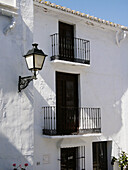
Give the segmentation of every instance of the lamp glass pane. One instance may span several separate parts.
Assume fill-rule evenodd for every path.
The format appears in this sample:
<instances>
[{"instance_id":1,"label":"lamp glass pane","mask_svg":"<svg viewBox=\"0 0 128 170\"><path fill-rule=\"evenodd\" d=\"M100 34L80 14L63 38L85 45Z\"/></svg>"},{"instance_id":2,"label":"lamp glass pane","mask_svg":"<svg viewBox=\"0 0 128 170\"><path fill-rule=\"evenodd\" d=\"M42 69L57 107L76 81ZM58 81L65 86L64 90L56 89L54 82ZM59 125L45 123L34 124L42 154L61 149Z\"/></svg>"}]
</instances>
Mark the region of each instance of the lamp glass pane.
<instances>
[{"instance_id":1,"label":"lamp glass pane","mask_svg":"<svg viewBox=\"0 0 128 170\"><path fill-rule=\"evenodd\" d=\"M26 56L26 61L28 68L29 70L30 68L30 70L34 68L33 61L33 55L29 55L31 56Z\"/></svg>"},{"instance_id":2,"label":"lamp glass pane","mask_svg":"<svg viewBox=\"0 0 128 170\"><path fill-rule=\"evenodd\" d=\"M36 54L35 57L35 68L37 69L41 69L42 67L43 61L44 63L45 56L39 55Z\"/></svg>"}]
</instances>

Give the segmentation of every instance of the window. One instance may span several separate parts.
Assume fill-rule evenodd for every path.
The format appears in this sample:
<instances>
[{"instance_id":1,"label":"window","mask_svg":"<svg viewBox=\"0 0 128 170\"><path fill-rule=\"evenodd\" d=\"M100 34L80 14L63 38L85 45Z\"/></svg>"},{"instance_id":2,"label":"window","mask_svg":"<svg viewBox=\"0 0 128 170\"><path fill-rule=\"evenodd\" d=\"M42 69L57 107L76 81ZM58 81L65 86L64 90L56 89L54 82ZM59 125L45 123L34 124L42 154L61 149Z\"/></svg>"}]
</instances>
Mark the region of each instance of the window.
<instances>
[{"instance_id":1,"label":"window","mask_svg":"<svg viewBox=\"0 0 128 170\"><path fill-rule=\"evenodd\" d=\"M81 146L81 147L63 148L61 148L61 170L85 170L85 146Z\"/></svg>"},{"instance_id":2,"label":"window","mask_svg":"<svg viewBox=\"0 0 128 170\"><path fill-rule=\"evenodd\" d=\"M93 170L107 170L107 142L94 142L93 145Z\"/></svg>"}]
</instances>

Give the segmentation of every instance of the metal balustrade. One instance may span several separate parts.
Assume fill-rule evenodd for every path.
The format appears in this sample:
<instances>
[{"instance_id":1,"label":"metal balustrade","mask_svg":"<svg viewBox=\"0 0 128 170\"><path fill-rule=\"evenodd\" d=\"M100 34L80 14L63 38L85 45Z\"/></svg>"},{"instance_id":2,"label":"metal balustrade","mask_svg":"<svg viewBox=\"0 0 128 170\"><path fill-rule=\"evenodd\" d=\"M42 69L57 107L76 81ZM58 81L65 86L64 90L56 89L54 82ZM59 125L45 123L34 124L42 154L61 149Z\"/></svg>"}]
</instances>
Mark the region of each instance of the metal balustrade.
<instances>
[{"instance_id":1,"label":"metal balustrade","mask_svg":"<svg viewBox=\"0 0 128 170\"><path fill-rule=\"evenodd\" d=\"M80 134L93 133L100 133L101 131L101 115L100 108L86 108L82 107L78 108L70 107L61 107L61 109L59 109L59 113L57 114L62 114L61 118L60 116L58 117L56 113L56 108L57 107L53 106L42 107L43 111L43 134L48 135L71 135L76 134L76 135Z\"/></svg>"},{"instance_id":2,"label":"metal balustrade","mask_svg":"<svg viewBox=\"0 0 128 170\"><path fill-rule=\"evenodd\" d=\"M72 40L70 37L66 36L60 36L58 35L60 34L56 33L52 35L51 36L52 52L51 60L56 60L54 59L69 61L80 63L86 64L90 64L90 41L79 38L75 38L75 36Z\"/></svg>"}]
</instances>

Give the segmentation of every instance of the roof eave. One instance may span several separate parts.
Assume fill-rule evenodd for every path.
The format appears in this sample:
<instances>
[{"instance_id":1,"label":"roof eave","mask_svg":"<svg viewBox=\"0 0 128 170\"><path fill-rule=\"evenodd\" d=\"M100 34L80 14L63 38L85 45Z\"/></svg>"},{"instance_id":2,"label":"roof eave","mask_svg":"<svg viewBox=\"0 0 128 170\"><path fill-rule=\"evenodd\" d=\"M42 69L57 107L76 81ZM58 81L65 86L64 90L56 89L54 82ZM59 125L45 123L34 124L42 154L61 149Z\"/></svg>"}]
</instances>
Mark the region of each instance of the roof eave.
<instances>
[{"instance_id":1,"label":"roof eave","mask_svg":"<svg viewBox=\"0 0 128 170\"><path fill-rule=\"evenodd\" d=\"M108 21L92 16L91 16L88 14L82 13L78 11L72 10L69 8L63 7L59 5L57 5L48 1L34 0L33 0L35 5L37 5L41 7L46 7L52 10L53 8L56 12L57 11L65 12L65 14L72 15L77 17L81 17L81 19L84 18L82 19L86 19L95 23L99 23L101 26L101 24L107 26L109 26L111 28L115 28L117 30L128 31L128 27L118 24Z\"/></svg>"}]
</instances>

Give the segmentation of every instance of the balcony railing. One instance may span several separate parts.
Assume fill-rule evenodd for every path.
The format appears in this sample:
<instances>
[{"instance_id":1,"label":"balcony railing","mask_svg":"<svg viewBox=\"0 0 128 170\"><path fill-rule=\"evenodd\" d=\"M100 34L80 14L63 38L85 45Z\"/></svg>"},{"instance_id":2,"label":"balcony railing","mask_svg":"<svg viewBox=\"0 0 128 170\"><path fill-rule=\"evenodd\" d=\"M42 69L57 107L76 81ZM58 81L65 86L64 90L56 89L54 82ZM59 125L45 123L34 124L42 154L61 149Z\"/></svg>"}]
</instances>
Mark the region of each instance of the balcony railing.
<instances>
[{"instance_id":1,"label":"balcony railing","mask_svg":"<svg viewBox=\"0 0 128 170\"><path fill-rule=\"evenodd\" d=\"M61 118L57 116L56 111L56 107L54 106L50 106L46 107L43 107L43 134L48 135L69 135L74 134L79 135L77 134L95 133L100 133L101 131L101 115L100 108L82 108L84 107L78 108L62 108L62 112L60 109L59 115L62 114ZM64 115L64 111L65 109L65 113ZM77 111L77 115L76 113Z\"/></svg>"},{"instance_id":2,"label":"balcony railing","mask_svg":"<svg viewBox=\"0 0 128 170\"><path fill-rule=\"evenodd\" d=\"M52 60L56 60L54 59L69 61L80 63L86 64L90 64L90 41L78 38L75 38L75 36L72 40L70 37L66 36L61 36L57 33L56 33L52 35L51 34L52 51L51 61Z\"/></svg>"}]
</instances>

